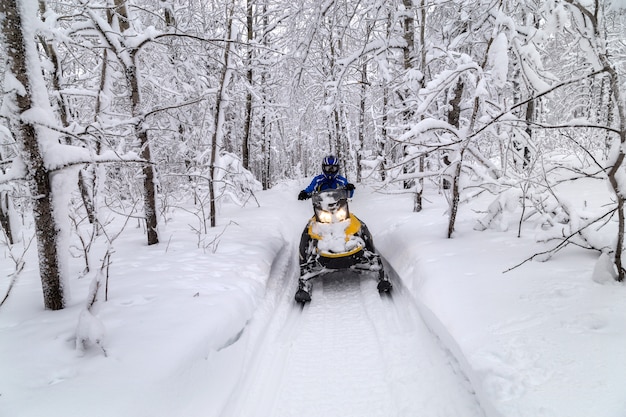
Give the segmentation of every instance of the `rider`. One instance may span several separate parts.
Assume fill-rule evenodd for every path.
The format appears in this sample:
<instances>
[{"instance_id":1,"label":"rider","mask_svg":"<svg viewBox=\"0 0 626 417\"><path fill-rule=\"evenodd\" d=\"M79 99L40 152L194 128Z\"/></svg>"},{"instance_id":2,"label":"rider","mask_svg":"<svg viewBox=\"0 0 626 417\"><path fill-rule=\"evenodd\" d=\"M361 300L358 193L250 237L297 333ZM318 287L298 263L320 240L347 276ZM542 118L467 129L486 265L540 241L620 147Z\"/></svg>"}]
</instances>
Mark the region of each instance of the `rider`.
<instances>
[{"instance_id":1,"label":"rider","mask_svg":"<svg viewBox=\"0 0 626 417\"><path fill-rule=\"evenodd\" d=\"M322 174L317 175L306 188L299 193L298 198L300 200L304 200L310 198L313 192L322 191L328 189L344 188L349 191L349 196L352 197L355 187L352 183L349 183L347 179L339 174L339 160L333 155L327 155L322 162Z\"/></svg>"}]
</instances>

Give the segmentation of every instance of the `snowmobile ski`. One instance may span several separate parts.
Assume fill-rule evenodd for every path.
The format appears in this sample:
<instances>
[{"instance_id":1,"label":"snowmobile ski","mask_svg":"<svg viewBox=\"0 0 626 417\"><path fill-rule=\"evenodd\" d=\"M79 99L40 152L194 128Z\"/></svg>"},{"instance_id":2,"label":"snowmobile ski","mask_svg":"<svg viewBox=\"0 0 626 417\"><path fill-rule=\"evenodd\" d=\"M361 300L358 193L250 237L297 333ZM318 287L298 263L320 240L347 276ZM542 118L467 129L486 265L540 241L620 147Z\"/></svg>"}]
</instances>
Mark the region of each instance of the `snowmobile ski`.
<instances>
[{"instance_id":1,"label":"snowmobile ski","mask_svg":"<svg viewBox=\"0 0 626 417\"><path fill-rule=\"evenodd\" d=\"M311 297L309 293L305 290L304 289L300 289L296 292L295 297L295 301L301 304L304 304L311 301Z\"/></svg>"}]
</instances>

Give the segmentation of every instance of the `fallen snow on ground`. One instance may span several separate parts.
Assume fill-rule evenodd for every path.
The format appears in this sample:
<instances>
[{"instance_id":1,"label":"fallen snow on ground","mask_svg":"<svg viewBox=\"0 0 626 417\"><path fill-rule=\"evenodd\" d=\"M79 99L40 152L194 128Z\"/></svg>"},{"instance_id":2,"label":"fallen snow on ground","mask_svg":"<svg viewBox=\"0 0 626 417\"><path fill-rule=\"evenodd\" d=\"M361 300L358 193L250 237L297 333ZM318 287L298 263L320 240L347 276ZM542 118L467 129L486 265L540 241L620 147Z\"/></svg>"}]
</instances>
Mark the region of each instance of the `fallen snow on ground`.
<instances>
[{"instance_id":1,"label":"fallen snow on ground","mask_svg":"<svg viewBox=\"0 0 626 417\"><path fill-rule=\"evenodd\" d=\"M309 203L295 199L304 182L283 184L257 195L261 206L223 207L219 217L220 226L202 238L196 234L197 220L180 209L160 228L161 244L147 247L140 228L128 228L114 244L108 287L108 302L101 299L87 317L84 306L94 274L72 280L70 305L60 312L44 311L33 251L6 304L0 308L0 417L114 416L118 417L355 416L620 417L626 415L626 290L622 284L592 281L598 255L575 248L564 249L548 262L529 262L509 272L505 271L543 248L535 242L535 230L526 230L516 239L517 231L472 230L479 215L467 207L462 208L454 239L447 239L446 198L430 190L423 213L413 213L411 196L374 192L367 186L359 186L350 207L368 226L396 284L392 298L379 298L373 279L338 273L315 283L312 302L302 310L293 303L297 274L296 249L302 229L312 213ZM101 345L88 343L84 351L76 349L77 327L81 316L83 329L103 336ZM0 294L4 296L14 264L1 246ZM83 266L74 259L76 277Z\"/></svg>"}]
</instances>

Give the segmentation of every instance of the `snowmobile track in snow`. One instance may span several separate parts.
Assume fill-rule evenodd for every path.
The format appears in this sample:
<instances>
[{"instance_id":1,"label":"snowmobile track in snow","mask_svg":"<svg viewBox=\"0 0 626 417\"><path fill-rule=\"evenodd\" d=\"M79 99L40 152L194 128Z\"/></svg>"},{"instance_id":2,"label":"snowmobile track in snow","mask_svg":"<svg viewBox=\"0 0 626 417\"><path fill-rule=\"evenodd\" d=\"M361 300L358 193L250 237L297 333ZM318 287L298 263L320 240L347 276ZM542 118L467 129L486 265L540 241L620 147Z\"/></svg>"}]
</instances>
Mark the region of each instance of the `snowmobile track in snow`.
<instances>
[{"instance_id":1,"label":"snowmobile track in snow","mask_svg":"<svg viewBox=\"0 0 626 417\"><path fill-rule=\"evenodd\" d=\"M391 271L394 288L391 296L377 293L376 280L369 276L343 271L321 277L313 284L312 301L303 308L292 300L297 284L297 267L288 254L283 254L283 260L275 263L275 276L271 279L265 304L251 323L246 371L222 412L220 417L330 417L337 416L382 417L403 416L484 417L467 379L460 371L455 360L426 327L414 303L395 274Z\"/></svg>"}]
</instances>

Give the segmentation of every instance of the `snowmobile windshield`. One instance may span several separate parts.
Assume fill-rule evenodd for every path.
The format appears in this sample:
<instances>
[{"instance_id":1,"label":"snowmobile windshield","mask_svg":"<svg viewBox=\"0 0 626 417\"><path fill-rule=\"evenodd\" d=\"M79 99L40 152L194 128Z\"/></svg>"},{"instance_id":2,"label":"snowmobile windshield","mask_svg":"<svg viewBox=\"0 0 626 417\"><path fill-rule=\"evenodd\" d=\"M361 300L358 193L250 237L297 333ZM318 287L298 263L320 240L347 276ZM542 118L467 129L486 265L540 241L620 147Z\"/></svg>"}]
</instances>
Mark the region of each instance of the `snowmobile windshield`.
<instances>
[{"instance_id":1,"label":"snowmobile windshield","mask_svg":"<svg viewBox=\"0 0 626 417\"><path fill-rule=\"evenodd\" d=\"M348 191L344 189L328 189L315 194L312 197L314 209L317 221L324 223L334 223L343 221L349 218L348 201Z\"/></svg>"}]
</instances>

